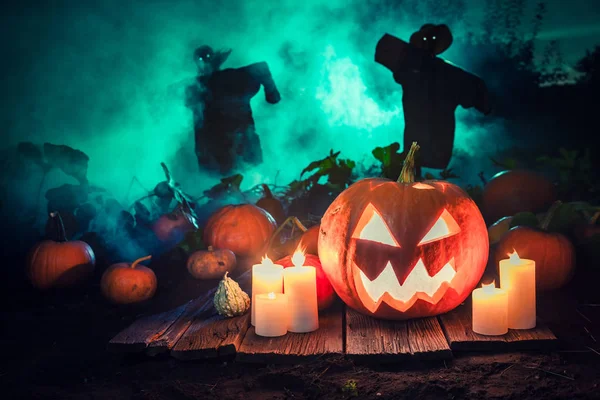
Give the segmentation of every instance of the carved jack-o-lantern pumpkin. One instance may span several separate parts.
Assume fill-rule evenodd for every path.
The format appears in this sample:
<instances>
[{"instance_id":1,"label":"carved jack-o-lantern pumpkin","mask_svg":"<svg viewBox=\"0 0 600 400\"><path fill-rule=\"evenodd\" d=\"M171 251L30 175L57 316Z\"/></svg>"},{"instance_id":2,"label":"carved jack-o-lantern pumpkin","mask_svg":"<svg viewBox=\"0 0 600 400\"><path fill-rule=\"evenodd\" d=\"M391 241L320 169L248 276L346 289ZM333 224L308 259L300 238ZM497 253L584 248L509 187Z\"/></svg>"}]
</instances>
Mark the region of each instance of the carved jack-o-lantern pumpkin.
<instances>
[{"instance_id":1,"label":"carved jack-o-lantern pumpkin","mask_svg":"<svg viewBox=\"0 0 600 400\"><path fill-rule=\"evenodd\" d=\"M323 269L340 298L349 306L365 314L386 319L404 319L436 315L452 310L467 298L482 277L487 262L489 247L486 225L478 207L466 193L456 185L443 181L414 182L414 153L419 147L414 143L407 156L402 174L396 183L387 179L364 179L352 185L338 196L322 218L318 246Z\"/></svg>"}]
</instances>

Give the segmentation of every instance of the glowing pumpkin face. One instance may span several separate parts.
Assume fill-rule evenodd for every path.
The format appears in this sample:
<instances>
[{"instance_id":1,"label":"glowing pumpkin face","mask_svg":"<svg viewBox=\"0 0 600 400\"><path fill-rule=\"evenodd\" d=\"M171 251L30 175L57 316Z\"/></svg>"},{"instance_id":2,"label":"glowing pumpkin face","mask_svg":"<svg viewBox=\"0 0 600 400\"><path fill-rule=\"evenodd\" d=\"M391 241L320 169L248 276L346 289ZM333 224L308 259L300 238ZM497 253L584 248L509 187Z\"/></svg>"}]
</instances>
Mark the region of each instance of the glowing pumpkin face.
<instances>
[{"instance_id":1,"label":"glowing pumpkin face","mask_svg":"<svg viewBox=\"0 0 600 400\"><path fill-rule=\"evenodd\" d=\"M466 299L482 277L487 261L489 248L486 225L478 208L468 195L458 186L442 181L400 183L384 179L363 179L341 193L328 209L322 219L318 247L323 268L337 293L347 305L365 314L387 319L403 319L441 314L453 309Z\"/></svg>"}]
</instances>

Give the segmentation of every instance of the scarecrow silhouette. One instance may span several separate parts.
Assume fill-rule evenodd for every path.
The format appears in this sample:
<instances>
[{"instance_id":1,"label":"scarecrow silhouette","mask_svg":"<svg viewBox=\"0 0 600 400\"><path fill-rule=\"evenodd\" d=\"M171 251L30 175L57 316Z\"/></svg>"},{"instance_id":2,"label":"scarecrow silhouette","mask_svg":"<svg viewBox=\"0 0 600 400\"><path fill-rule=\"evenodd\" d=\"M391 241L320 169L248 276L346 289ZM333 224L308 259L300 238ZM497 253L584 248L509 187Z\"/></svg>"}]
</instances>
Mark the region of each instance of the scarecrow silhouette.
<instances>
[{"instance_id":1,"label":"scarecrow silhouette","mask_svg":"<svg viewBox=\"0 0 600 400\"><path fill-rule=\"evenodd\" d=\"M200 169L226 174L240 167L257 165L262 162L262 151L259 138L256 132L250 102L263 85L266 101L273 105L280 101L280 95L274 82L266 62L261 62L238 68L220 69L222 65L231 53L230 49L216 52L209 46L205 45L195 49L194 58L199 72L194 83L186 88L185 105L194 112L195 149Z\"/></svg>"},{"instance_id":2,"label":"scarecrow silhouette","mask_svg":"<svg viewBox=\"0 0 600 400\"><path fill-rule=\"evenodd\" d=\"M449 48L453 41L453 37L447 25L425 24L416 32L411 35L409 44L387 33L377 43L375 54L375 61L392 71L394 80L403 87L403 105L405 124L403 144L406 152L413 141L419 142L421 149L417 163L417 172L420 177L420 166L438 169L446 169L452 156L455 128L455 110L459 104L464 108L474 108L486 115L492 111L486 86L484 80L436 56Z\"/></svg>"}]
</instances>

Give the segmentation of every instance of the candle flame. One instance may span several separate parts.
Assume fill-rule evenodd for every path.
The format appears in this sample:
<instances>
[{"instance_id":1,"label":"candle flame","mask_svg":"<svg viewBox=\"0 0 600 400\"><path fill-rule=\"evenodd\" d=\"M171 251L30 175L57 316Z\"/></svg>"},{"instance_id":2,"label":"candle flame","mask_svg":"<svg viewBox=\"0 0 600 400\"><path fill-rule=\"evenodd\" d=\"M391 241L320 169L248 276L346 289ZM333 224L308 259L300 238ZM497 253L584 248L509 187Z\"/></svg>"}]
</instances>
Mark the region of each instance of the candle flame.
<instances>
[{"instance_id":1,"label":"candle flame","mask_svg":"<svg viewBox=\"0 0 600 400\"><path fill-rule=\"evenodd\" d=\"M294 265L294 266L299 267L303 266L305 261L305 255L303 251L297 250L296 251L292 257L292 261Z\"/></svg>"},{"instance_id":2,"label":"candle flame","mask_svg":"<svg viewBox=\"0 0 600 400\"><path fill-rule=\"evenodd\" d=\"M512 264L520 264L521 259L520 258L515 249L513 247L513 253L509 253L507 254L509 257L509 262Z\"/></svg>"},{"instance_id":3,"label":"candle flame","mask_svg":"<svg viewBox=\"0 0 600 400\"><path fill-rule=\"evenodd\" d=\"M272 260L267 256L266 255L262 258L261 263L262 265L273 266L274 264Z\"/></svg>"},{"instance_id":4,"label":"candle flame","mask_svg":"<svg viewBox=\"0 0 600 400\"><path fill-rule=\"evenodd\" d=\"M267 297L272 300L276 298L276 296L274 292L269 292L271 293L268 293Z\"/></svg>"}]
</instances>

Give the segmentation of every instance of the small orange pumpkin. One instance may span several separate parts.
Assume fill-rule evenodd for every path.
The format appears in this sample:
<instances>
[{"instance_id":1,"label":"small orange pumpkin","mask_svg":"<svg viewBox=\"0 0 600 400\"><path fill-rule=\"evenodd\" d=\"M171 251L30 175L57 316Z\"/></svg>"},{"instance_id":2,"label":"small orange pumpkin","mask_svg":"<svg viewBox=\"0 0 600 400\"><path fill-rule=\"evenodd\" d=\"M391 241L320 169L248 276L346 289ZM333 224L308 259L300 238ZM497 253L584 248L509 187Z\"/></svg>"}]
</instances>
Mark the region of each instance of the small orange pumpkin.
<instances>
[{"instance_id":1,"label":"small orange pumpkin","mask_svg":"<svg viewBox=\"0 0 600 400\"><path fill-rule=\"evenodd\" d=\"M297 247L305 252L305 253L310 254L318 255L318 243L320 224L308 228L310 229L303 233L301 237Z\"/></svg>"},{"instance_id":2,"label":"small orange pumpkin","mask_svg":"<svg viewBox=\"0 0 600 400\"><path fill-rule=\"evenodd\" d=\"M111 265L103 274L101 280L101 290L105 298L116 304L128 304L141 302L149 299L153 297L156 291L157 285L157 279L155 273L149 268L138 264L143 261L148 260L152 257L150 255L136 260L131 264L123 262Z\"/></svg>"},{"instance_id":3,"label":"small orange pumpkin","mask_svg":"<svg viewBox=\"0 0 600 400\"><path fill-rule=\"evenodd\" d=\"M559 200L551 208L538 229L526 226L516 226L509 230L501 239L497 245L495 252L495 265L499 266L499 260L506 259L515 249L521 258L531 259L535 261L536 283L536 288L541 291L553 290L563 287L572 279L575 269L575 247L567 237L559 233L548 232L547 228L560 202Z\"/></svg>"},{"instance_id":4,"label":"small orange pumpkin","mask_svg":"<svg viewBox=\"0 0 600 400\"><path fill-rule=\"evenodd\" d=\"M52 212L50 216L49 225L53 225L56 233L56 240L45 240L33 247L29 254L27 265L27 271L28 277L33 286L39 289L47 289L53 287L65 287L74 286L89 278L95 267L95 256L91 247L83 241L68 241L62 219L58 212Z\"/></svg>"},{"instance_id":5,"label":"small orange pumpkin","mask_svg":"<svg viewBox=\"0 0 600 400\"><path fill-rule=\"evenodd\" d=\"M225 249L215 249L210 245L206 251L202 250L197 251L191 254L187 262L187 269L192 276L197 279L215 279L222 278L226 272L232 273L237 266L236 261L236 256L231 250Z\"/></svg>"},{"instance_id":6,"label":"small orange pumpkin","mask_svg":"<svg viewBox=\"0 0 600 400\"><path fill-rule=\"evenodd\" d=\"M263 197L257 201L256 205L270 213L277 223L277 224L281 224L286 218L286 214L283 206L280 200L274 197L267 184L262 184L263 192Z\"/></svg>"},{"instance_id":7,"label":"small orange pumpkin","mask_svg":"<svg viewBox=\"0 0 600 400\"><path fill-rule=\"evenodd\" d=\"M256 256L263 252L277 226L276 222L272 216L265 210L257 206L250 204L244 204L240 205L227 205L222 207L214 212L206 223L204 231L204 243L215 248L228 249L232 251L239 257L249 257Z\"/></svg>"}]
</instances>

